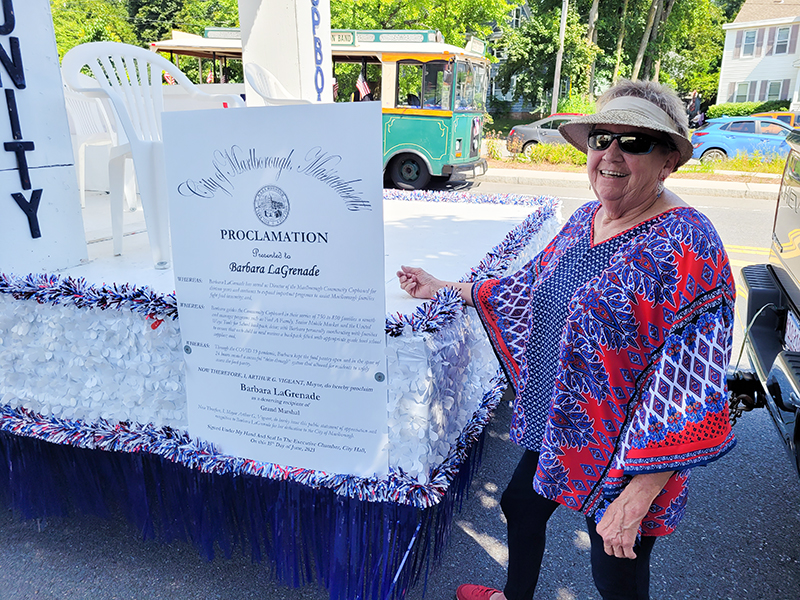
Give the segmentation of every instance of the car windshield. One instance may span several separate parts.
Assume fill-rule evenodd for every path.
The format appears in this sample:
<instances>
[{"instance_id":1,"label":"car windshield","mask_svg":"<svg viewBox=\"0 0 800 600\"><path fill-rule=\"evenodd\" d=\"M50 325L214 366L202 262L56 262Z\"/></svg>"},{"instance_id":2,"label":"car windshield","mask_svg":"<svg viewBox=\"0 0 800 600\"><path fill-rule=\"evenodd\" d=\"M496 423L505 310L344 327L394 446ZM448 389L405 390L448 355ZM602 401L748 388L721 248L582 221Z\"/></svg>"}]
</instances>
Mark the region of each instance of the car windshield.
<instances>
[{"instance_id":1,"label":"car windshield","mask_svg":"<svg viewBox=\"0 0 800 600\"><path fill-rule=\"evenodd\" d=\"M477 111L484 110L484 102L486 82L486 71L482 65L474 64L469 61L463 62L458 60L457 65L456 85L455 104L455 110L460 111Z\"/></svg>"}]
</instances>

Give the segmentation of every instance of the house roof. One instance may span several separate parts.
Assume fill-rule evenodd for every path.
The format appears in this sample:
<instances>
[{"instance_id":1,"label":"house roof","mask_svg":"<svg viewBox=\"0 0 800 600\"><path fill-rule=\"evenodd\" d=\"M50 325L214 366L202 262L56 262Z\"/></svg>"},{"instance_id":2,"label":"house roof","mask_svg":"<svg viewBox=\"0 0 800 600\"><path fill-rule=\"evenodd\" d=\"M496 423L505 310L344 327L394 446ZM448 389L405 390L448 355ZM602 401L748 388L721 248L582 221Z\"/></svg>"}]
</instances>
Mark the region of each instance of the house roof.
<instances>
[{"instance_id":1,"label":"house roof","mask_svg":"<svg viewBox=\"0 0 800 600\"><path fill-rule=\"evenodd\" d=\"M794 17L800 16L800 0L746 0L742 6L736 18L732 23L744 23Z\"/></svg>"}]
</instances>

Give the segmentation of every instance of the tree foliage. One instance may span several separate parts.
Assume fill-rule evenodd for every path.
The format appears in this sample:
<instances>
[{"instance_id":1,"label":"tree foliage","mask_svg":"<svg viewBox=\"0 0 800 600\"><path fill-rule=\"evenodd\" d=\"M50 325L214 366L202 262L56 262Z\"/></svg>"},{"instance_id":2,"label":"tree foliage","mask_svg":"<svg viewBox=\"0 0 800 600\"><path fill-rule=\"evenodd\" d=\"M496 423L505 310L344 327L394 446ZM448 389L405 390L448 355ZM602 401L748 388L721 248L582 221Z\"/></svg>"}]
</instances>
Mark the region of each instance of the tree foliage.
<instances>
[{"instance_id":1,"label":"tree foliage","mask_svg":"<svg viewBox=\"0 0 800 600\"><path fill-rule=\"evenodd\" d=\"M176 15L172 28L202 36L206 27L239 27L238 10L238 0L183 0L181 9Z\"/></svg>"},{"instance_id":2,"label":"tree foliage","mask_svg":"<svg viewBox=\"0 0 800 600\"><path fill-rule=\"evenodd\" d=\"M600 50L596 57L593 94L597 95L610 86L619 60L619 76L632 77L639 56L639 79L655 79L673 86L680 94L687 94L694 90L700 91L707 104L716 94L725 36L722 25L734 19L744 0L600 0L596 26L596 43ZM531 27L539 32L539 40L530 49L530 71L542 71L542 64L549 64L556 58L558 30L552 27L543 27L542 20L547 15L560 15L560 0L531 0L529 4L533 14ZM570 2L570 11L579 14L579 24L588 24L593 0L575 0ZM565 52L564 61L565 75L581 69L572 66L571 62L587 60L584 54ZM529 81L523 80L525 88L518 97L530 98L534 91ZM518 34L509 33L504 43L510 48L519 43ZM541 87L552 90L552 81L541 75ZM572 82L573 90L584 91L582 80ZM648 20L653 23L648 32ZM512 70L521 71L520 65ZM520 56L514 59L525 60Z\"/></svg>"},{"instance_id":3,"label":"tree foliage","mask_svg":"<svg viewBox=\"0 0 800 600\"><path fill-rule=\"evenodd\" d=\"M202 36L206 27L238 27L238 0L51 0L51 9L58 49L60 57L71 48L79 44L96 41L114 41L147 47L150 42L169 38L173 28ZM180 57L176 59L181 70L194 81L204 81L207 74L211 69L212 61L205 60L201 66L196 58ZM230 81L243 81L241 63L230 63L227 73Z\"/></svg>"},{"instance_id":4,"label":"tree foliage","mask_svg":"<svg viewBox=\"0 0 800 600\"><path fill-rule=\"evenodd\" d=\"M724 42L722 24L735 18L744 0L600 0L595 26L596 44L587 41L587 26L593 0L571 0L562 72L573 92L598 94L611 84L617 62L617 47L620 43L619 70L621 76L631 77L640 45L643 49L640 78L657 78L686 94L697 88L708 103L715 97ZM514 32L508 27L509 15L520 0L337 0L331 0L332 27L351 29L439 29L448 43L462 46L468 33L486 39L504 34L497 44L508 53L508 62L501 69L497 81L503 89L510 89L513 78L516 83L515 96L533 102L541 101L552 88L553 69L558 48L558 25L562 0L528 0L532 17ZM205 26L238 26L238 0L51 0L51 5L60 55L74 45L90 41L113 40L145 46L152 41L169 37L172 28L202 35ZM648 16L654 3L663 9L655 14L651 34L645 35ZM594 59L594 89L588 90L588 73Z\"/></svg>"},{"instance_id":5,"label":"tree foliage","mask_svg":"<svg viewBox=\"0 0 800 600\"><path fill-rule=\"evenodd\" d=\"M184 0L126 0L128 14L139 44L142 45L168 37L178 14L183 8Z\"/></svg>"},{"instance_id":6,"label":"tree foliage","mask_svg":"<svg viewBox=\"0 0 800 600\"><path fill-rule=\"evenodd\" d=\"M201 35L206 27L238 27L238 0L51 0L51 9L60 57L74 45L95 41L117 41L146 47L150 42L168 38L173 28Z\"/></svg>"},{"instance_id":7,"label":"tree foliage","mask_svg":"<svg viewBox=\"0 0 800 600\"><path fill-rule=\"evenodd\" d=\"M500 65L496 81L504 92L508 94L513 82L514 99L522 99L534 106L544 101L548 91L552 90L556 58L559 45L560 9L536 15L524 22L521 27L507 34L504 41L506 60ZM601 52L598 47L587 40L587 28L576 11L569 10L567 20L561 76L570 80L572 90L580 94L587 94L589 71L592 62Z\"/></svg>"},{"instance_id":8,"label":"tree foliage","mask_svg":"<svg viewBox=\"0 0 800 600\"><path fill-rule=\"evenodd\" d=\"M136 39L133 28L127 17L127 8L124 0L51 0L51 10L59 55L61 58L66 51L79 44L97 41L113 41L127 43L135 43Z\"/></svg>"},{"instance_id":9,"label":"tree foliage","mask_svg":"<svg viewBox=\"0 0 800 600\"><path fill-rule=\"evenodd\" d=\"M485 39L492 33L495 26L503 27L507 22L509 14L522 0L425 0L331 0L331 14L332 28L351 29L432 29L441 31L446 42L456 45L463 46L466 34L471 33Z\"/></svg>"},{"instance_id":10,"label":"tree foliage","mask_svg":"<svg viewBox=\"0 0 800 600\"><path fill-rule=\"evenodd\" d=\"M670 28L666 33L664 45L661 49L664 55L664 68L661 74L661 81L672 85L685 94L697 89L707 101L716 96L725 37L722 26L725 21L722 9L710 0L693 0L690 2L680 1L676 3L670 22Z\"/></svg>"}]
</instances>

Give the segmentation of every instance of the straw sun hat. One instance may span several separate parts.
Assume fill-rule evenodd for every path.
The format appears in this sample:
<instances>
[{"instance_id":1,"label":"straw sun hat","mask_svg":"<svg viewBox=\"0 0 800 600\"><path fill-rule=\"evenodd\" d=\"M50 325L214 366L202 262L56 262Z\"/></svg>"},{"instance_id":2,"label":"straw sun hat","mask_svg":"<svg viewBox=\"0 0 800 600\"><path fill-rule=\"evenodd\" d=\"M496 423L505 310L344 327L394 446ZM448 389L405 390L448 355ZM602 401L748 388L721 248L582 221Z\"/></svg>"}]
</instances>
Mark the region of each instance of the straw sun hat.
<instances>
[{"instance_id":1,"label":"straw sun hat","mask_svg":"<svg viewBox=\"0 0 800 600\"><path fill-rule=\"evenodd\" d=\"M680 153L680 159L676 168L686 163L692 157L693 147L687 136L688 132L687 126L681 127L664 111L654 103L636 96L619 96L606 103L597 113L577 118L560 126L559 131L568 142L586 154L588 136L591 131L604 125L624 125L645 128L668 136ZM683 129L687 134L680 134Z\"/></svg>"}]
</instances>

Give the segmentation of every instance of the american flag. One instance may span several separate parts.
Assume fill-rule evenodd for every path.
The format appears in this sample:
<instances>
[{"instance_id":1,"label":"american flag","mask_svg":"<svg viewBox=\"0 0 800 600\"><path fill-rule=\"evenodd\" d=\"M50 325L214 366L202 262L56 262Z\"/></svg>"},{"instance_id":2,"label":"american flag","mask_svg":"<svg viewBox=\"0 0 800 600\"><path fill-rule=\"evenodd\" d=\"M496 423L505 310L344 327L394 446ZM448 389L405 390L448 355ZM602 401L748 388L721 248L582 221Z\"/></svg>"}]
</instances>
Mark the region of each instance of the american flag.
<instances>
[{"instance_id":1,"label":"american flag","mask_svg":"<svg viewBox=\"0 0 800 600\"><path fill-rule=\"evenodd\" d=\"M176 83L174 78L172 75L165 71L163 74L165 80L167 84L172 85Z\"/></svg>"},{"instance_id":2,"label":"american flag","mask_svg":"<svg viewBox=\"0 0 800 600\"><path fill-rule=\"evenodd\" d=\"M333 83L332 94L333 92L333 97L335 100L338 96L339 90L339 86L338 82L334 77Z\"/></svg>"},{"instance_id":3,"label":"american flag","mask_svg":"<svg viewBox=\"0 0 800 600\"><path fill-rule=\"evenodd\" d=\"M208 75L206 79L206 82L210 84L214 83L214 73L213 69L210 69Z\"/></svg>"},{"instance_id":4,"label":"american flag","mask_svg":"<svg viewBox=\"0 0 800 600\"><path fill-rule=\"evenodd\" d=\"M362 98L366 97L370 93L370 89L364 77L363 72L359 74L356 84L356 86Z\"/></svg>"}]
</instances>

